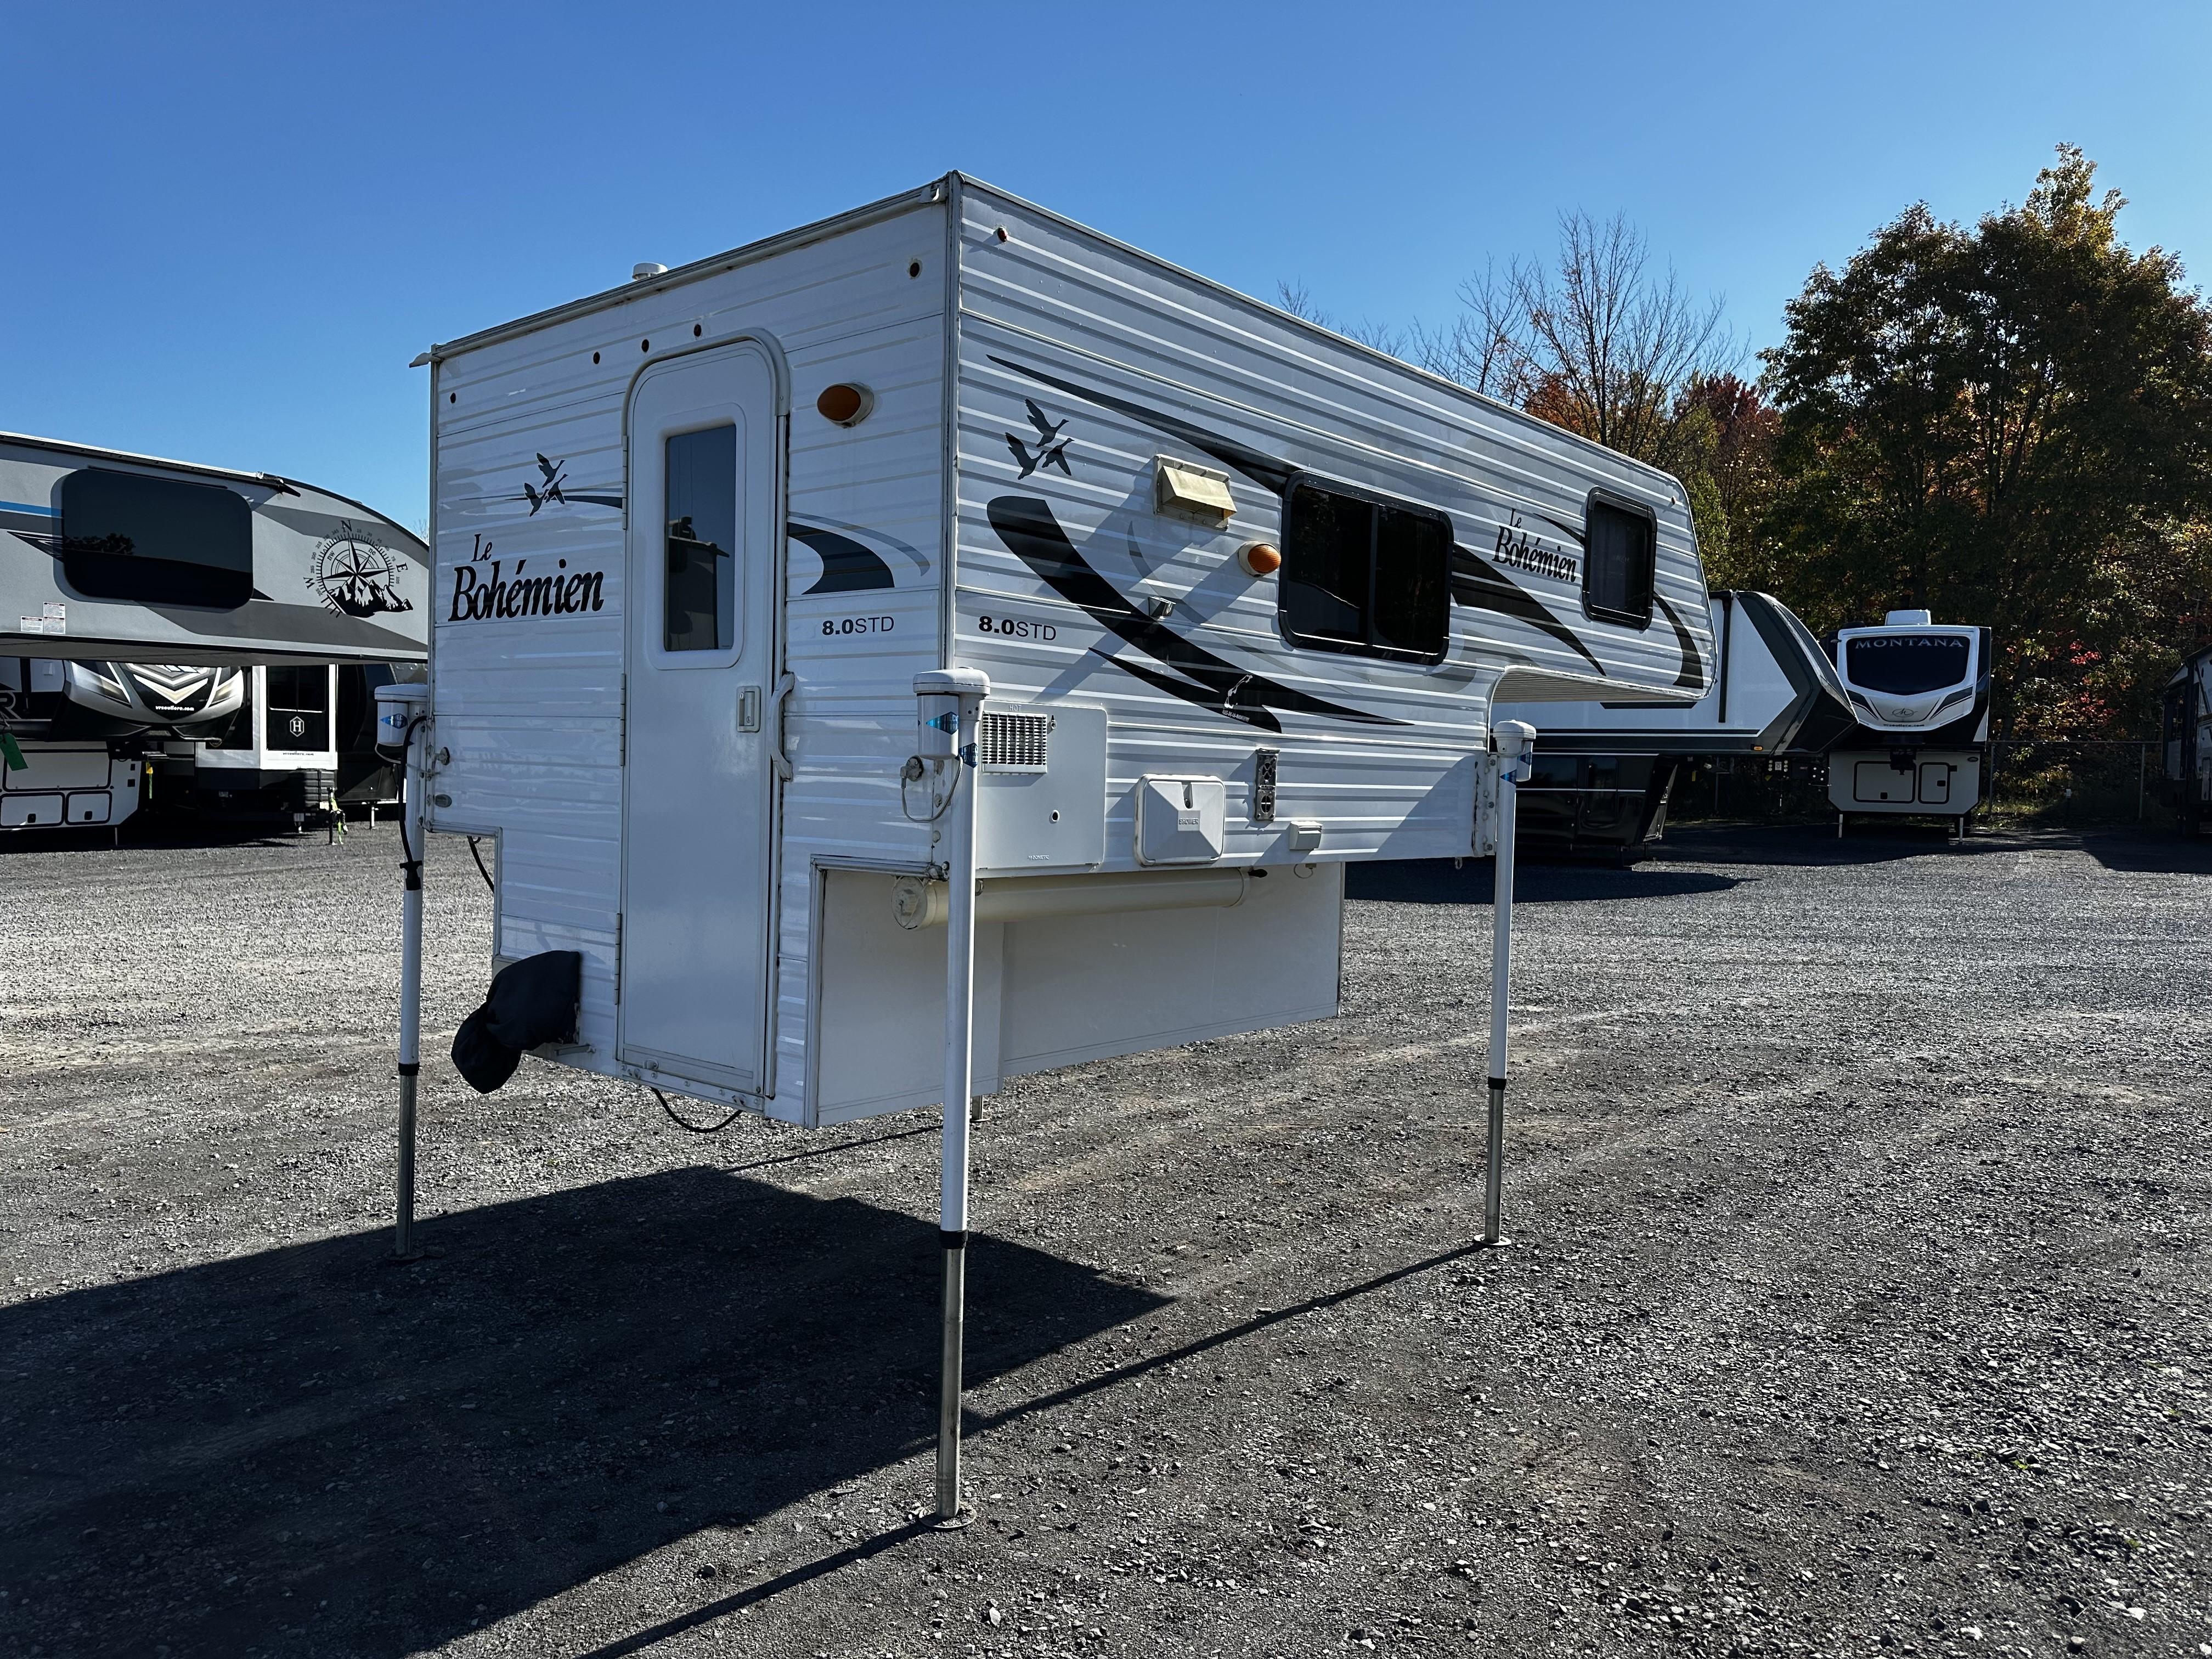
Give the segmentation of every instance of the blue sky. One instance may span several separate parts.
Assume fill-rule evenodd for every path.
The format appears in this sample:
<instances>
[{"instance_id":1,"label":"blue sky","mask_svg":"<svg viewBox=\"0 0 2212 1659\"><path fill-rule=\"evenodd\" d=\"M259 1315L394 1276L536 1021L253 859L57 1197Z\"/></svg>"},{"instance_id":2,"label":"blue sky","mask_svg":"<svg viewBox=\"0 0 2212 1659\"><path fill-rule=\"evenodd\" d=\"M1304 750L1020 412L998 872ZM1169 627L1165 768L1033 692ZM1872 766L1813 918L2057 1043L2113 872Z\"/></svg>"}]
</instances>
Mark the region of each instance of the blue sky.
<instances>
[{"instance_id":1,"label":"blue sky","mask_svg":"<svg viewBox=\"0 0 2212 1659\"><path fill-rule=\"evenodd\" d=\"M292 475L357 496L419 529L425 515L425 380L404 366L422 346L620 282L641 258L674 264L963 168L1220 280L1265 296L1291 277L1335 313L1390 322L1448 318L1456 281L1486 258L1547 250L1561 210L1626 211L1694 289L1725 294L1733 325L1755 347L1778 336L1782 307L1817 261L1838 262L1916 198L1954 218L2021 198L2058 140L2081 143L2134 204L2120 222L2132 245L2161 244L2212 275L2212 103L2200 86L2212 49L2212 8L2185 4L1530 5L897 5L161 6L0 1L7 257L0 261L0 428Z\"/></svg>"}]
</instances>

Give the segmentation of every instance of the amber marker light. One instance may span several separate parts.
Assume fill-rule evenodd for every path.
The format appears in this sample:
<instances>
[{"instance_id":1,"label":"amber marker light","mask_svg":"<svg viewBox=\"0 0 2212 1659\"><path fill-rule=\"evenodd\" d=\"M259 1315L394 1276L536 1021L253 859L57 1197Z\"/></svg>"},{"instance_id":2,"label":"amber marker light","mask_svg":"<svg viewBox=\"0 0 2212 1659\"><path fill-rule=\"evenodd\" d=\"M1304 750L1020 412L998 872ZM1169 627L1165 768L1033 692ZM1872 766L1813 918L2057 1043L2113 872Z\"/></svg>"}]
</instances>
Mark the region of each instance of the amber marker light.
<instances>
[{"instance_id":1,"label":"amber marker light","mask_svg":"<svg viewBox=\"0 0 2212 1659\"><path fill-rule=\"evenodd\" d=\"M869 387L855 383L836 383L827 387L817 398L817 409L823 417L836 424L848 427L856 425L866 418L873 407L874 397Z\"/></svg>"},{"instance_id":2,"label":"amber marker light","mask_svg":"<svg viewBox=\"0 0 2212 1659\"><path fill-rule=\"evenodd\" d=\"M1282 564L1282 556L1276 547L1265 542L1251 542L1241 548L1237 556L1238 564L1249 574L1257 577L1273 574Z\"/></svg>"}]
</instances>

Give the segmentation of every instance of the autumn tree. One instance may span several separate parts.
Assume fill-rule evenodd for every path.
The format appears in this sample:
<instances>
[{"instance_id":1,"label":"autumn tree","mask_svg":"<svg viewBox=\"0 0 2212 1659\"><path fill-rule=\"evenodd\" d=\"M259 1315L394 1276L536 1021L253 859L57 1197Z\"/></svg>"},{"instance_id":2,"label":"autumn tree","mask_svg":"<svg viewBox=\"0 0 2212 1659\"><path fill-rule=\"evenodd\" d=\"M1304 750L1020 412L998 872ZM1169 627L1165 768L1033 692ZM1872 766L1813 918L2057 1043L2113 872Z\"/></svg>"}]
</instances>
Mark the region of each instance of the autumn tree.
<instances>
[{"instance_id":1,"label":"autumn tree","mask_svg":"<svg viewBox=\"0 0 2212 1659\"><path fill-rule=\"evenodd\" d=\"M1764 356L1779 415L1775 498L1764 520L1784 596L1816 628L1872 620L1891 607L1929 608L1942 620L1989 623L1999 639L1999 720L2025 735L2145 731L2160 679L2207 621L2209 538L2196 524L2212 506L2212 325L2175 258L2156 248L2133 253L2117 239L2119 192L2094 193L2094 167L2078 149L2063 145L2022 204L1984 216L1972 229L1940 222L1918 204L1884 228L1839 272L1820 266L1788 307L1786 339Z\"/></svg>"}]
</instances>

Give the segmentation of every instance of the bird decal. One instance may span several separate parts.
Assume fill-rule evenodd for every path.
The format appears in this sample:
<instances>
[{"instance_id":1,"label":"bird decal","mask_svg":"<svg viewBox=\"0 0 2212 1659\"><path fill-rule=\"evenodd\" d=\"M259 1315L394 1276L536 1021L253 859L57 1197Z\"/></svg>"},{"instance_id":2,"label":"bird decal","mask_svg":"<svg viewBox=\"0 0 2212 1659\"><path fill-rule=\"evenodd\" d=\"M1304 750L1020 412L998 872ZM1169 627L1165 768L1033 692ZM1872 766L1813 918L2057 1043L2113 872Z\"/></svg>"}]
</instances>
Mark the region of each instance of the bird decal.
<instances>
[{"instance_id":1,"label":"bird decal","mask_svg":"<svg viewBox=\"0 0 2212 1659\"><path fill-rule=\"evenodd\" d=\"M571 506L585 504L622 509L624 499L621 493L575 493L568 489L565 474L566 460L556 460L539 452L534 458L542 479L538 483L524 482L520 495L499 498L510 501L527 501L530 504L527 516L533 517L548 505Z\"/></svg>"},{"instance_id":2,"label":"bird decal","mask_svg":"<svg viewBox=\"0 0 2212 1659\"><path fill-rule=\"evenodd\" d=\"M552 461L541 453L535 456L544 480L542 489L526 482L523 486L524 494L531 503L529 516L534 516L548 502L562 502L563 464Z\"/></svg>"},{"instance_id":3,"label":"bird decal","mask_svg":"<svg viewBox=\"0 0 2212 1659\"><path fill-rule=\"evenodd\" d=\"M1019 468L1018 477L1026 478L1043 466L1055 466L1066 476L1073 477L1066 453L1071 440L1060 435L1068 422L1066 419L1053 423L1036 401L1025 398L1024 404L1036 434L1033 446L1010 431L1005 437Z\"/></svg>"}]
</instances>

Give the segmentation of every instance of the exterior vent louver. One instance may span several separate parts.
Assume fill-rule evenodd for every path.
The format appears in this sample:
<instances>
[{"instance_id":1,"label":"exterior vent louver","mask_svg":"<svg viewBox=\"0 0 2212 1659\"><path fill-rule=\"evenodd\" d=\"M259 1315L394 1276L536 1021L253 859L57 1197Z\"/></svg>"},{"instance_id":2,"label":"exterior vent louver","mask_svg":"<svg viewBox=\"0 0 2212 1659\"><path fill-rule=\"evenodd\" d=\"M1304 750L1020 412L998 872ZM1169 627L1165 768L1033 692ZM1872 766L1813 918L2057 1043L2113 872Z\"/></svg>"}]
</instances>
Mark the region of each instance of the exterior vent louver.
<instances>
[{"instance_id":1,"label":"exterior vent louver","mask_svg":"<svg viewBox=\"0 0 2212 1659\"><path fill-rule=\"evenodd\" d=\"M1049 738L1054 722L1052 715L1041 714L1013 714L986 711L981 718L977 733L977 762L979 766L1003 771L1042 772L1047 770Z\"/></svg>"}]
</instances>

